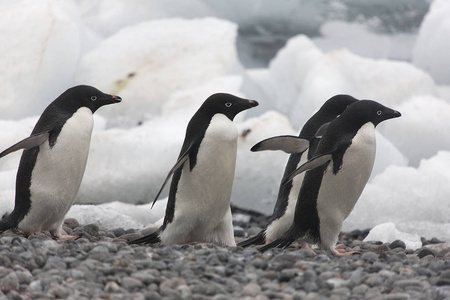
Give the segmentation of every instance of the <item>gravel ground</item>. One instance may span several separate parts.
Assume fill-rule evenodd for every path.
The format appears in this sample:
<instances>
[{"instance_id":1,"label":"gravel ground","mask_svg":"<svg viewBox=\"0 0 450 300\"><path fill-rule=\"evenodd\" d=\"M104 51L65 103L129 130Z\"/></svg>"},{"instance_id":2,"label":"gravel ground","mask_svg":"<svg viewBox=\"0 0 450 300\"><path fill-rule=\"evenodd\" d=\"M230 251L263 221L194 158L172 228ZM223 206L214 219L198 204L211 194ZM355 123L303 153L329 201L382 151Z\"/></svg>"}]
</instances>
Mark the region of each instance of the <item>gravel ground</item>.
<instances>
[{"instance_id":1,"label":"gravel ground","mask_svg":"<svg viewBox=\"0 0 450 300\"><path fill-rule=\"evenodd\" d=\"M262 254L255 248L244 249L240 247L221 248L210 244L197 244L167 247L163 246L128 246L125 240L137 236L136 230L121 229L107 230L93 224L81 226L75 219L67 219L65 225L68 234L77 234L82 237L75 241L62 242L52 240L47 234L38 234L26 239L18 233L6 232L0 236L0 300L9 299L228 299L385 299L393 300L412 299L450 299L450 244L433 239L428 241L424 240L425 246L415 251L407 249L401 240L390 244L361 242L368 230L343 233L339 241L350 249L361 253L347 257L334 257L328 253L320 251L315 255L299 249L295 243L286 250L274 249ZM249 212L234 209L235 233L238 241L248 234L255 234L266 222L266 217Z\"/></svg>"}]
</instances>

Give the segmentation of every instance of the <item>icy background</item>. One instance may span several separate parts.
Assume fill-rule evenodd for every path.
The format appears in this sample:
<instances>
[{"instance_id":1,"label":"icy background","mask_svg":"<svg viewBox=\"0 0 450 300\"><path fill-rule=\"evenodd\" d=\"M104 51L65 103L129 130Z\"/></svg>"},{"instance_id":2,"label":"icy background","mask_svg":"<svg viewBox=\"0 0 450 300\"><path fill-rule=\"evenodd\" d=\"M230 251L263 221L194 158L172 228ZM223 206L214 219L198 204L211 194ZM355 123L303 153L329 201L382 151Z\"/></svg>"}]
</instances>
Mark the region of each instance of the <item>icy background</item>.
<instances>
[{"instance_id":1,"label":"icy background","mask_svg":"<svg viewBox=\"0 0 450 300\"><path fill-rule=\"evenodd\" d=\"M108 227L140 228L163 218L165 206L163 199L151 211L149 205L177 157L188 121L203 101L212 93L227 92L259 101L260 106L239 115L235 122L240 133L237 167L232 198L234 205L270 214L274 206L279 183L288 155L274 152L250 153L250 147L262 139L280 134L297 134L306 120L330 97L339 93L347 93L361 99L373 99L402 112L402 118L386 121L377 128L377 158L372 177L350 217L345 221L343 230L371 228L382 223L385 230L450 241L450 19L450 2L446 0L408 0L363 2L355 0L294 1L144 0L0 1L0 23L2 42L0 46L0 150L4 149L29 135L39 115L49 103L69 87L79 84L88 84L123 98L122 103L103 108L97 111L88 164L77 202L68 216L77 218L82 223L96 222ZM11 211L14 205L15 176L21 152L0 159L0 214Z\"/></svg>"}]
</instances>

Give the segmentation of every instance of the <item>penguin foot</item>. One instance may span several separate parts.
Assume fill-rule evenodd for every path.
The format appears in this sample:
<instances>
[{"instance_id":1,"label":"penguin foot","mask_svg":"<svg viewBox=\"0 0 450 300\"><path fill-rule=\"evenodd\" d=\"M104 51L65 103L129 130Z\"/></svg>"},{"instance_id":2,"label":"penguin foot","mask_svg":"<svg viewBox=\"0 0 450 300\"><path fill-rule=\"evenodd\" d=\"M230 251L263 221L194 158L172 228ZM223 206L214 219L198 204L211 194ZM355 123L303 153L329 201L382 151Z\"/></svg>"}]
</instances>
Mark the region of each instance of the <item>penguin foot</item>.
<instances>
[{"instance_id":1,"label":"penguin foot","mask_svg":"<svg viewBox=\"0 0 450 300\"><path fill-rule=\"evenodd\" d=\"M57 237L54 238L61 241L76 240L82 237L80 236L65 235L61 235Z\"/></svg>"},{"instance_id":2,"label":"penguin foot","mask_svg":"<svg viewBox=\"0 0 450 300\"><path fill-rule=\"evenodd\" d=\"M300 242L301 248L302 250L306 250L306 251L315 255L316 255L316 252L309 247L308 243L304 242Z\"/></svg>"},{"instance_id":3,"label":"penguin foot","mask_svg":"<svg viewBox=\"0 0 450 300\"><path fill-rule=\"evenodd\" d=\"M343 245L338 245L334 250L333 248L332 254L335 256L350 256L356 254L360 254L360 252L358 251L348 251L345 249L344 249L341 247L338 248L338 246L345 246Z\"/></svg>"}]
</instances>

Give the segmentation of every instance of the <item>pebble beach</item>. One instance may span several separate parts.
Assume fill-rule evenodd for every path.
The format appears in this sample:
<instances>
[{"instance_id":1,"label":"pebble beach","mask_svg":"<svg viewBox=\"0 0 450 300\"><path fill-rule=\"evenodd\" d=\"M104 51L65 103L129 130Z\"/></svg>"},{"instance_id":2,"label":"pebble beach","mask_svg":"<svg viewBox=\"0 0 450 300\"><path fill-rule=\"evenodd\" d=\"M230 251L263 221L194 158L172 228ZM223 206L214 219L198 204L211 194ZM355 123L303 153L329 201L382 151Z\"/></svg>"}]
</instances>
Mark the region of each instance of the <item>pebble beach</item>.
<instances>
[{"instance_id":1,"label":"pebble beach","mask_svg":"<svg viewBox=\"0 0 450 300\"><path fill-rule=\"evenodd\" d=\"M0 236L0 300L15 299L222 299L385 299L393 300L412 299L450 299L450 243L433 239L423 239L424 247L415 250L407 249L401 240L389 244L378 242L367 243L362 241L368 230L357 230L341 234L339 242L347 246L347 250L360 252L351 256L335 257L325 251L317 250L315 254L299 249L297 242L286 249L273 249L261 254L256 247L218 247L212 244L200 243L169 247L161 245L145 246L127 244L127 240L135 238L140 234L138 230L119 228L108 230L96 224L80 224L74 219L67 219L64 228L67 233L81 237L74 241L54 241L46 232L26 238L18 232L7 231ZM246 211L234 209L234 223L237 242L258 232L268 220L265 216Z\"/></svg>"}]
</instances>

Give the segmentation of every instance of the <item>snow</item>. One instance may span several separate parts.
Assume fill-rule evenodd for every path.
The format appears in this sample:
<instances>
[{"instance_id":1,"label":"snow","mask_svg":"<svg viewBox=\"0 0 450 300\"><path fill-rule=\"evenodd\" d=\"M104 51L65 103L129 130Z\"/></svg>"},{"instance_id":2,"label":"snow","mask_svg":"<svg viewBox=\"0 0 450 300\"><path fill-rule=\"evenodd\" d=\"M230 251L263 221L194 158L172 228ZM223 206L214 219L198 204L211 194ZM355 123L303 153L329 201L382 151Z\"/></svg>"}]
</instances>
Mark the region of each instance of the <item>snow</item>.
<instances>
[{"instance_id":1,"label":"snow","mask_svg":"<svg viewBox=\"0 0 450 300\"><path fill-rule=\"evenodd\" d=\"M96 223L109 228L142 228L150 224L160 224L164 216L167 188L152 210L150 205L179 153L187 124L193 114L208 96L217 92L225 92L257 100L261 105L236 116L235 123L240 134L232 203L238 206L271 214L288 155L282 152L251 153L248 149L261 140L275 135L288 134L297 135L303 124L327 99L336 94L347 93L361 99L373 99L401 112L403 117L380 124L377 128L377 157L371 178L355 208L343 225L343 230L374 228L381 228L381 233L373 238L389 241L401 237L409 240L409 235L450 240L450 190L447 183L450 179L450 75L447 67L450 33L448 15L450 3L444 0L434 0L422 22L403 30L397 21L403 20L405 25L423 10L402 12L399 6L383 1L387 15L378 15L372 6L351 6L339 0L328 4L309 4L301 9L293 2L285 6L264 0L247 3L236 1L225 4L204 0L172 1L77 0L69 1L46 0L36 3L30 0L0 3L0 24L5 42L0 47L1 60L0 151L28 136L43 109L67 88L81 83L93 85L105 92L121 95L122 103L102 108L95 114L95 124L87 167L77 200L67 217L75 217L82 223ZM242 29L259 32L258 41L243 41L248 44L276 44L281 30L289 31L292 36L275 54L267 65L258 69L246 68L242 58L249 58L249 47L238 47L247 34ZM0 215L11 211L14 205L15 176L20 157L19 151L0 159ZM419 0L415 0L410 5L425 5ZM305 29L293 35L295 27ZM272 25L273 31L264 31ZM397 28L389 33L388 27Z\"/></svg>"},{"instance_id":2,"label":"snow","mask_svg":"<svg viewBox=\"0 0 450 300\"><path fill-rule=\"evenodd\" d=\"M443 63L450 60L450 53L447 51L448 47L448 36L450 36L450 21L447 16L450 14L450 6L447 0L435 0L432 4L429 12L424 19L419 32L416 43L413 49L413 63L417 66L427 71L439 84L450 84L450 70L447 64Z\"/></svg>"},{"instance_id":3,"label":"snow","mask_svg":"<svg viewBox=\"0 0 450 300\"><path fill-rule=\"evenodd\" d=\"M370 231L368 235L363 241L380 241L384 243L391 243L396 240L400 240L406 243L406 249L411 249L415 250L422 247L421 239L419 235L410 234L400 231L396 229L396 225L393 223L384 223L376 226Z\"/></svg>"}]
</instances>

